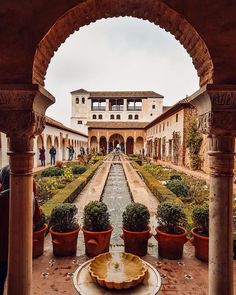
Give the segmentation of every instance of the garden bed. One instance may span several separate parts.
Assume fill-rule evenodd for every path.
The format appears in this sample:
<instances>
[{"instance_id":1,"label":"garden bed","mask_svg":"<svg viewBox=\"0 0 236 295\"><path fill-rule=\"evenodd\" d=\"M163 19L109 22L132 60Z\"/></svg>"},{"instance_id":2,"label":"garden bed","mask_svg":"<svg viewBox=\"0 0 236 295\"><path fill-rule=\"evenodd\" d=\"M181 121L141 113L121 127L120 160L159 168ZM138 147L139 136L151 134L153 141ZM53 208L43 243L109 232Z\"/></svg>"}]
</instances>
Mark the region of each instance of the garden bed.
<instances>
[{"instance_id":1,"label":"garden bed","mask_svg":"<svg viewBox=\"0 0 236 295\"><path fill-rule=\"evenodd\" d=\"M167 201L175 203L182 204L182 205L187 216L187 221L186 228L190 229L192 226L192 219L191 217L193 208L198 205L208 204L209 200L209 187L206 182L180 172L170 168L166 168L159 165L151 164L145 164L142 166L138 165L135 161L132 161L132 164L136 170L137 169L142 176L145 182L154 195L157 197L160 202Z\"/></svg>"},{"instance_id":2,"label":"garden bed","mask_svg":"<svg viewBox=\"0 0 236 295\"><path fill-rule=\"evenodd\" d=\"M62 203L67 202L72 203L77 196L82 190L93 176L96 171L98 168L103 162L101 159L100 161L98 161L94 164L90 165L86 171L78 177L61 189L55 194L45 203L41 206L42 209L46 216L50 216L51 212L54 207L60 203Z\"/></svg>"}]
</instances>

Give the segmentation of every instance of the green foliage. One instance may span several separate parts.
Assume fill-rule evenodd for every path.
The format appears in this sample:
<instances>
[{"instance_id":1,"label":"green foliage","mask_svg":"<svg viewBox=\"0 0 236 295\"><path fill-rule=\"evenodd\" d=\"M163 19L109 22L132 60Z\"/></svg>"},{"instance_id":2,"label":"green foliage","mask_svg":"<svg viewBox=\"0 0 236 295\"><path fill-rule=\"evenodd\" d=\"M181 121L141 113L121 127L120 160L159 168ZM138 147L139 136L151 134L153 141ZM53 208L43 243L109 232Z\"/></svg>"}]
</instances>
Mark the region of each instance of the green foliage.
<instances>
[{"instance_id":1,"label":"green foliage","mask_svg":"<svg viewBox=\"0 0 236 295\"><path fill-rule=\"evenodd\" d=\"M136 232L141 232L147 230L148 225L150 220L150 214L147 207L145 205L138 203L132 203L128 205L123 213L123 226L126 230Z\"/></svg>"},{"instance_id":2,"label":"green foliage","mask_svg":"<svg viewBox=\"0 0 236 295\"><path fill-rule=\"evenodd\" d=\"M157 212L156 214L157 220L159 224L161 227L161 229L167 233L172 234L178 233L178 228L176 227L183 225L186 221L186 215L181 206L168 202L164 202L160 204L159 204L157 208Z\"/></svg>"},{"instance_id":3,"label":"green foliage","mask_svg":"<svg viewBox=\"0 0 236 295\"><path fill-rule=\"evenodd\" d=\"M189 123L186 136L186 144L190 151L190 164L192 169L195 170L200 169L201 167L201 160L199 154L200 151L203 138L200 132L198 131L196 119L194 117Z\"/></svg>"},{"instance_id":4,"label":"green foliage","mask_svg":"<svg viewBox=\"0 0 236 295\"><path fill-rule=\"evenodd\" d=\"M43 176L41 177L46 177L59 176L63 175L63 169L56 167L50 167L42 171L41 175Z\"/></svg>"},{"instance_id":5,"label":"green foliage","mask_svg":"<svg viewBox=\"0 0 236 295\"><path fill-rule=\"evenodd\" d=\"M47 220L46 216L42 210L40 210L40 219L36 222L35 222L33 226L34 226L33 229L34 231L38 231L42 229L43 229L45 223L46 224L47 224Z\"/></svg>"},{"instance_id":6,"label":"green foliage","mask_svg":"<svg viewBox=\"0 0 236 295\"><path fill-rule=\"evenodd\" d=\"M173 192L176 196L181 197L187 197L189 188L188 187L182 180L174 179L167 181L166 186L167 188Z\"/></svg>"},{"instance_id":7,"label":"green foliage","mask_svg":"<svg viewBox=\"0 0 236 295\"><path fill-rule=\"evenodd\" d=\"M50 221L50 226L53 226L54 231L61 232L69 232L75 230L78 226L78 222L76 217L75 217L77 213L77 207L73 204L64 203L56 206L52 211Z\"/></svg>"},{"instance_id":8,"label":"green foliage","mask_svg":"<svg viewBox=\"0 0 236 295\"><path fill-rule=\"evenodd\" d=\"M104 231L108 230L110 227L110 220L107 206L105 203L98 201L91 201L85 206L84 211L83 219L84 223L84 229L86 230L95 232Z\"/></svg>"},{"instance_id":9,"label":"green foliage","mask_svg":"<svg viewBox=\"0 0 236 295\"><path fill-rule=\"evenodd\" d=\"M78 174L76 175L81 174L82 174L86 171L86 167L81 165L76 165L72 167L72 173L74 174Z\"/></svg>"},{"instance_id":10,"label":"green foliage","mask_svg":"<svg viewBox=\"0 0 236 295\"><path fill-rule=\"evenodd\" d=\"M174 175L170 175L170 180L177 180L181 181L182 179L181 175L177 174L172 174Z\"/></svg>"},{"instance_id":11,"label":"green foliage","mask_svg":"<svg viewBox=\"0 0 236 295\"><path fill-rule=\"evenodd\" d=\"M74 178L73 177L72 168L68 167L69 168L65 168L64 171L63 175L66 181L69 182L73 181Z\"/></svg>"},{"instance_id":12,"label":"green foliage","mask_svg":"<svg viewBox=\"0 0 236 295\"><path fill-rule=\"evenodd\" d=\"M208 237L209 233L209 210L208 206L196 206L193 210L192 215L193 221L195 225L196 226L201 228L201 234L207 235Z\"/></svg>"}]
</instances>

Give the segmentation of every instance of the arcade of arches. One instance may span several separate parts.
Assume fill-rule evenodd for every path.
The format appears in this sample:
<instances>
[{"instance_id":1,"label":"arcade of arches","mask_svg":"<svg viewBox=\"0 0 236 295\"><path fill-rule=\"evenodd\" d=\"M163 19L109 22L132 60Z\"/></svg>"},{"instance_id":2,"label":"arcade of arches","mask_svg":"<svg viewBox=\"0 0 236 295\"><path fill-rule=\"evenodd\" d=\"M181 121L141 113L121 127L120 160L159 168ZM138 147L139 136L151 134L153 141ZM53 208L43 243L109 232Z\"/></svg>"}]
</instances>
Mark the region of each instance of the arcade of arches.
<instances>
[{"instance_id":1,"label":"arcade of arches","mask_svg":"<svg viewBox=\"0 0 236 295\"><path fill-rule=\"evenodd\" d=\"M189 53L200 79L200 90L194 94L192 103L198 108L200 130L209 136L210 195L209 280L209 295L233 295L232 225L232 198L234 151L234 146L236 131L236 17L236 1L214 0L203 1L195 0L82 0L57 0L15 1L2 1L0 9L1 18L0 23L0 84L0 130L10 138L9 151L11 175L10 208L8 295L31 295L32 269L32 182L33 156L33 137L41 133L45 126L45 110L56 101L43 87L46 71L53 55L70 34L81 27L102 18L130 16L150 21L173 34ZM94 135L104 145L113 134L120 134L126 143L128 138L117 131L107 136L106 134ZM132 136L135 142L138 136Z\"/></svg>"},{"instance_id":2,"label":"arcade of arches","mask_svg":"<svg viewBox=\"0 0 236 295\"><path fill-rule=\"evenodd\" d=\"M89 146L92 151L108 153L114 150L117 146L119 144L121 151L127 154L142 154L144 146L145 139L146 137L144 129L136 130L122 130L116 129L118 130L106 129L108 130L99 129L97 130L93 129L89 131Z\"/></svg>"}]
</instances>

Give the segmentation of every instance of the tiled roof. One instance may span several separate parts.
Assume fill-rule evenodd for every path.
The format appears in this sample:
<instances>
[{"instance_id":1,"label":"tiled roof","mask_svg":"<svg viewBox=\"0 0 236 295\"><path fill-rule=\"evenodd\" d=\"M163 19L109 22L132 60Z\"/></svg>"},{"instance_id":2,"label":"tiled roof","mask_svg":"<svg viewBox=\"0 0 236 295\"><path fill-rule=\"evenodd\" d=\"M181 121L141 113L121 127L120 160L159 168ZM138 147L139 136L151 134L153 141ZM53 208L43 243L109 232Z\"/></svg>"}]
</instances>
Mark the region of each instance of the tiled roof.
<instances>
[{"instance_id":1,"label":"tiled roof","mask_svg":"<svg viewBox=\"0 0 236 295\"><path fill-rule=\"evenodd\" d=\"M71 132L75 134L82 135L80 136L89 137L83 133L80 132L76 130L70 128L62 124L62 123L47 116L46 117L46 125L48 125L59 128L59 129Z\"/></svg>"},{"instance_id":2,"label":"tiled roof","mask_svg":"<svg viewBox=\"0 0 236 295\"><path fill-rule=\"evenodd\" d=\"M101 121L103 122L94 121L92 122L90 121L86 123L89 129L93 128L94 129L144 129L148 122L125 122L107 121Z\"/></svg>"},{"instance_id":3,"label":"tiled roof","mask_svg":"<svg viewBox=\"0 0 236 295\"><path fill-rule=\"evenodd\" d=\"M72 91L71 94L77 94L88 93L90 94L89 98L163 98L163 96L153 91L87 91L83 89L79 89L79 90Z\"/></svg>"}]
</instances>

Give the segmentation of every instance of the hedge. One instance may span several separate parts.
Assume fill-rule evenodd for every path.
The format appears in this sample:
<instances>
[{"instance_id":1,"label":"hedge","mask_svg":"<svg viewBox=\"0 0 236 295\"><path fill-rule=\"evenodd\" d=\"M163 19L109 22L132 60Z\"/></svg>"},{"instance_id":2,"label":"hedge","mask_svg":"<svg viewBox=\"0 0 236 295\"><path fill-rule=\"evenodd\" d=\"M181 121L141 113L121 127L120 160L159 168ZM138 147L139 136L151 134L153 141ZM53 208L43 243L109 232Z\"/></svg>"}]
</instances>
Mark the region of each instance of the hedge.
<instances>
[{"instance_id":1,"label":"hedge","mask_svg":"<svg viewBox=\"0 0 236 295\"><path fill-rule=\"evenodd\" d=\"M86 185L93 176L98 168L103 162L104 161L99 161L93 165L85 172L76 179L70 183L64 188L62 189L49 200L44 204L42 205L42 209L46 216L49 217L53 208L60 203L69 202L67 203L72 203L80 192L81 192Z\"/></svg>"},{"instance_id":2,"label":"hedge","mask_svg":"<svg viewBox=\"0 0 236 295\"><path fill-rule=\"evenodd\" d=\"M165 186L161 184L161 182L156 179L152 174L147 171L141 166L137 163L134 161L132 161L132 164L135 169L141 174L144 180L144 181L153 194L156 196L160 203L161 202L167 201L178 204L183 205L183 203L181 199L179 198Z\"/></svg>"}]
</instances>

